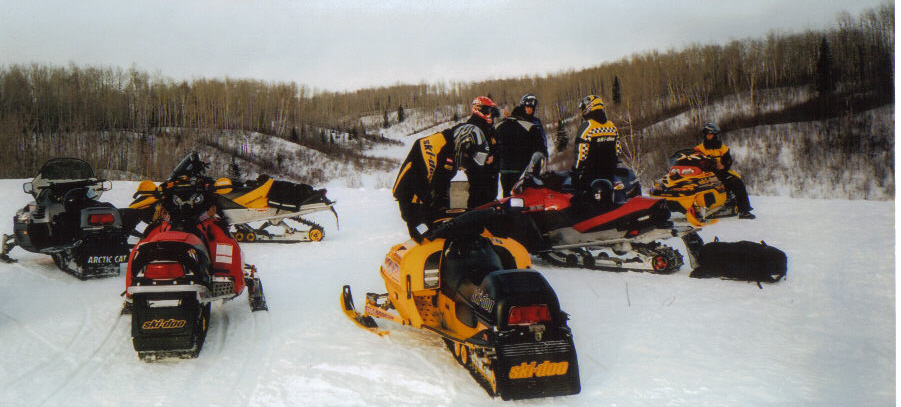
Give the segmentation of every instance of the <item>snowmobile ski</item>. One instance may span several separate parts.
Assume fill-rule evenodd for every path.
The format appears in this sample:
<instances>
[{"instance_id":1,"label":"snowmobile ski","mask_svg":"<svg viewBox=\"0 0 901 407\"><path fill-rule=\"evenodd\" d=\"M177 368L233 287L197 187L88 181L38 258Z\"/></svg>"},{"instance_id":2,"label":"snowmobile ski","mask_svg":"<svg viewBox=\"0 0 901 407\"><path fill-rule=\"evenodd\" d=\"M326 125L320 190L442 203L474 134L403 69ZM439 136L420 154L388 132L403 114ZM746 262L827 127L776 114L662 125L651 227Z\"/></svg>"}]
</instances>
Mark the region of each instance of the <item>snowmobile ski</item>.
<instances>
[{"instance_id":1,"label":"snowmobile ski","mask_svg":"<svg viewBox=\"0 0 901 407\"><path fill-rule=\"evenodd\" d=\"M340 304L346 316L357 325L372 332L383 335L376 318L419 329L442 338L455 361L469 371L474 380L491 395L507 400L570 395L580 393L579 369L571 331L567 324L568 316L560 309L556 294L541 274L532 269L528 251L513 239L493 237L485 231L485 225L498 211L492 208L468 212L450 220L428 232L420 245L411 240L392 247L379 270L388 292L384 294L367 293L363 313L356 312L349 286L343 286Z\"/></svg>"}]
</instances>

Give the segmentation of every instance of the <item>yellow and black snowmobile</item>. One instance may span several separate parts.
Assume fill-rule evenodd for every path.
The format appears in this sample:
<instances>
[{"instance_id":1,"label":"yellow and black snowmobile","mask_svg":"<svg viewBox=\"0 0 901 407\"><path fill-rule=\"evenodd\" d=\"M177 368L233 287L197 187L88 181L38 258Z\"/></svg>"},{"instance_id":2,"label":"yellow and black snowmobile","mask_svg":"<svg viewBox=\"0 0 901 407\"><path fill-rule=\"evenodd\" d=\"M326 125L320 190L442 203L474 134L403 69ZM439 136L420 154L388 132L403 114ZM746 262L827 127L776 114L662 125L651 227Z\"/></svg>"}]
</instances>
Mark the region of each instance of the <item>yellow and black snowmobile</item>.
<instances>
[{"instance_id":1,"label":"yellow and black snowmobile","mask_svg":"<svg viewBox=\"0 0 901 407\"><path fill-rule=\"evenodd\" d=\"M388 334L376 324L374 317L417 328L442 337L451 353L492 396L500 396L503 400L569 395L580 393L578 365L572 335L567 323L568 316L560 308L556 294L540 273L529 268L531 264L528 252L514 240L494 237L485 232L485 224L497 216L496 208L468 212L429 231L420 245L411 240L392 247L379 270L388 292L383 294L366 293L364 313L356 312L349 286L345 285L341 295L341 304L346 315L358 325L380 335Z\"/></svg>"},{"instance_id":2,"label":"yellow and black snowmobile","mask_svg":"<svg viewBox=\"0 0 901 407\"><path fill-rule=\"evenodd\" d=\"M713 172L715 161L699 152L691 149L676 151L670 158L670 170L664 177L656 181L649 195L654 198L666 199L670 210L685 214L687 221L694 226L703 226L718 222L718 218L738 215L738 209L735 199ZM733 175L740 177L737 172L730 170Z\"/></svg>"},{"instance_id":3,"label":"yellow and black snowmobile","mask_svg":"<svg viewBox=\"0 0 901 407\"><path fill-rule=\"evenodd\" d=\"M321 241L324 236L324 227L301 217L307 214L329 210L338 218L334 206L336 202L327 198L325 189L317 190L306 184L275 180L265 175L260 175L257 180L239 184L227 178L221 178L216 181L215 188L218 195L217 204L223 217L232 227L231 231L237 242L268 242L291 243L307 241ZM151 181L142 181L135 195L136 199L129 207L140 211L145 222L150 223L159 216L156 200L153 196L142 192L153 191L158 187ZM267 229L271 227L282 227L282 234L272 233ZM288 220L304 226L288 224ZM296 229L295 226L305 229Z\"/></svg>"}]
</instances>

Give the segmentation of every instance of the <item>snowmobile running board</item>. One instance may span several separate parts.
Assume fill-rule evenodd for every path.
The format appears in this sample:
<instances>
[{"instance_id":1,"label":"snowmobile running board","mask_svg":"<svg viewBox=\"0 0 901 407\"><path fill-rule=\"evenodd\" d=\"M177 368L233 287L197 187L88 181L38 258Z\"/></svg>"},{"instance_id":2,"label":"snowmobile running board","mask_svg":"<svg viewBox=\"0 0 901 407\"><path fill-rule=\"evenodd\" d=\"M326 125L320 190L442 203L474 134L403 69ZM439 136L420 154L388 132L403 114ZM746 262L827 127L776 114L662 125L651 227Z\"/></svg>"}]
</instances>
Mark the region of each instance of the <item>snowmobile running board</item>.
<instances>
[{"instance_id":1,"label":"snowmobile running board","mask_svg":"<svg viewBox=\"0 0 901 407\"><path fill-rule=\"evenodd\" d=\"M342 289L341 298L341 302L342 308L346 316L357 325L362 328L380 336L384 336L390 333L389 331L380 329L374 319L369 315L360 314L355 309L351 292L349 285L344 285Z\"/></svg>"},{"instance_id":2,"label":"snowmobile running board","mask_svg":"<svg viewBox=\"0 0 901 407\"><path fill-rule=\"evenodd\" d=\"M618 243L630 242L634 239L626 238L619 239L606 240L599 242L571 243L573 244L553 245L552 249L558 250L590 247L595 246L605 246ZM701 229L690 226L673 226L665 235L669 235L672 237L681 237L690 234L695 233ZM660 238L654 238L650 240L657 240Z\"/></svg>"}]
</instances>

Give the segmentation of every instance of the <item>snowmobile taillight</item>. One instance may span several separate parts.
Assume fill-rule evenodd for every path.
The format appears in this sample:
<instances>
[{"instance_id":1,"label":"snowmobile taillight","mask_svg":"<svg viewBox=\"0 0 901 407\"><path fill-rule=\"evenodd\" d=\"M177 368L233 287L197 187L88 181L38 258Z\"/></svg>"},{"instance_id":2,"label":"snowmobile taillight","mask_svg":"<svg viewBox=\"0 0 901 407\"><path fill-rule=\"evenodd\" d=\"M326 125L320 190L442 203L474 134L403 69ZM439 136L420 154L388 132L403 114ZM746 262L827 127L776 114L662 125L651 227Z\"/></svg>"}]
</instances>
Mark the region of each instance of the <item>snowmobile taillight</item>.
<instances>
[{"instance_id":1,"label":"snowmobile taillight","mask_svg":"<svg viewBox=\"0 0 901 407\"><path fill-rule=\"evenodd\" d=\"M627 232L627 237L633 237L638 235L639 234L639 230L629 230L631 231Z\"/></svg>"},{"instance_id":2,"label":"snowmobile taillight","mask_svg":"<svg viewBox=\"0 0 901 407\"><path fill-rule=\"evenodd\" d=\"M508 317L508 325L529 325L552 320L547 305L540 305L518 306L511 307Z\"/></svg>"},{"instance_id":3,"label":"snowmobile taillight","mask_svg":"<svg viewBox=\"0 0 901 407\"><path fill-rule=\"evenodd\" d=\"M88 221L90 225L101 225L112 224L116 221L114 215L110 213L104 214L91 214Z\"/></svg>"},{"instance_id":4,"label":"snowmobile taillight","mask_svg":"<svg viewBox=\"0 0 901 407\"><path fill-rule=\"evenodd\" d=\"M151 263L146 266L144 273L144 277L151 279L164 280L179 278L184 276L184 271L180 263L173 262L162 262L158 263Z\"/></svg>"}]
</instances>

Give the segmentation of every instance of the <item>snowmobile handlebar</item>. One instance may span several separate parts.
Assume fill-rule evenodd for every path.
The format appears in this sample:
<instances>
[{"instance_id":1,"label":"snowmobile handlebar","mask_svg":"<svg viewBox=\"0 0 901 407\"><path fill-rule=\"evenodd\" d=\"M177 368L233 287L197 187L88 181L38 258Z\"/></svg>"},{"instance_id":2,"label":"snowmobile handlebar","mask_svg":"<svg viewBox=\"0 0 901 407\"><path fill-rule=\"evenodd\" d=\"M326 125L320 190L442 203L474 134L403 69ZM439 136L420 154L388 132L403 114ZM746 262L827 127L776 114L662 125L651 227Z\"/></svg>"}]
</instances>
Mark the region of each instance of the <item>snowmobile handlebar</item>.
<instances>
[{"instance_id":1,"label":"snowmobile handlebar","mask_svg":"<svg viewBox=\"0 0 901 407\"><path fill-rule=\"evenodd\" d=\"M492 219L497 215L502 213L502 209L493 207L488 208L478 209L469 211L457 217L444 222L433 228L431 228L423 234L423 237L429 240L434 240L440 238L450 239L452 240L472 237L480 235Z\"/></svg>"}]
</instances>

